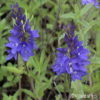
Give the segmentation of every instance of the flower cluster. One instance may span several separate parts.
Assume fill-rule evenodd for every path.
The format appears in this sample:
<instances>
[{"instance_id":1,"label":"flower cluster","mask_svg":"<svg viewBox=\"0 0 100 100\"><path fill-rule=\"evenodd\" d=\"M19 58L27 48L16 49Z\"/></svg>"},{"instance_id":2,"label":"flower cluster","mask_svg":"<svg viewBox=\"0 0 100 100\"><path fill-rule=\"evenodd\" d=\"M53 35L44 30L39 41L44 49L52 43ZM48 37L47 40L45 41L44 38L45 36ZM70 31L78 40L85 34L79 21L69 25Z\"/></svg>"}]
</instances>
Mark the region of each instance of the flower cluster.
<instances>
[{"instance_id":1,"label":"flower cluster","mask_svg":"<svg viewBox=\"0 0 100 100\"><path fill-rule=\"evenodd\" d=\"M82 4L84 5L91 4L91 3L97 8L99 8L100 2L99 4L97 0L82 0Z\"/></svg>"},{"instance_id":2,"label":"flower cluster","mask_svg":"<svg viewBox=\"0 0 100 100\"><path fill-rule=\"evenodd\" d=\"M86 67L90 62L88 61L88 57L87 55L89 54L89 50L85 48L84 47L82 41L79 41L77 36L75 36L74 31L74 26L70 25L67 27L69 27L67 31L67 35L66 33L64 39L67 45L67 48L57 48L58 51L57 56L55 63L52 67L54 72L56 72L57 76L58 75L65 73L68 73L71 77L72 80L77 80L75 79L81 80L83 76L87 74L87 70Z\"/></svg>"},{"instance_id":3,"label":"flower cluster","mask_svg":"<svg viewBox=\"0 0 100 100\"><path fill-rule=\"evenodd\" d=\"M25 62L26 61L30 58L29 57L34 55L33 52L34 49L37 49L37 47L34 39L38 37L39 37L38 30L32 30L30 25L29 24L29 19L27 20L25 15L23 14L22 7L21 9L17 3L16 4L16 5L11 6L12 10L12 16L15 20L15 24L12 30L10 31L11 35L9 38L9 43L8 43L5 45L11 49L6 51L9 53L9 54L7 58L7 60L9 60L14 57L16 59L17 59L17 55L20 54Z\"/></svg>"}]
</instances>

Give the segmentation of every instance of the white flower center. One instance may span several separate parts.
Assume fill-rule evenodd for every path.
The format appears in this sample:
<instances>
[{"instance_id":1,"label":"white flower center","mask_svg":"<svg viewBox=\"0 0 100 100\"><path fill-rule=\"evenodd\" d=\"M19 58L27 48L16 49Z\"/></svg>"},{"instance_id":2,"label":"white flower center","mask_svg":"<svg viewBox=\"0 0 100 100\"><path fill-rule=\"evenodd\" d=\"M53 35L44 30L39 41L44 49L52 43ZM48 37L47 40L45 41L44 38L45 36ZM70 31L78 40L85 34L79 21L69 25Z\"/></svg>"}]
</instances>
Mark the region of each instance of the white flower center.
<instances>
[{"instance_id":1,"label":"white flower center","mask_svg":"<svg viewBox=\"0 0 100 100\"><path fill-rule=\"evenodd\" d=\"M69 66L73 65L71 64L73 63L69 63Z\"/></svg>"},{"instance_id":2,"label":"white flower center","mask_svg":"<svg viewBox=\"0 0 100 100\"><path fill-rule=\"evenodd\" d=\"M18 43L16 43L13 45L17 47L18 45Z\"/></svg>"},{"instance_id":3,"label":"white flower center","mask_svg":"<svg viewBox=\"0 0 100 100\"><path fill-rule=\"evenodd\" d=\"M77 50L79 47L78 45Z\"/></svg>"},{"instance_id":4,"label":"white flower center","mask_svg":"<svg viewBox=\"0 0 100 100\"><path fill-rule=\"evenodd\" d=\"M24 47L27 45L23 44L23 48Z\"/></svg>"},{"instance_id":5,"label":"white flower center","mask_svg":"<svg viewBox=\"0 0 100 100\"><path fill-rule=\"evenodd\" d=\"M80 55L80 53L77 54Z\"/></svg>"},{"instance_id":6,"label":"white flower center","mask_svg":"<svg viewBox=\"0 0 100 100\"><path fill-rule=\"evenodd\" d=\"M70 68L70 72L73 72L73 70L71 66Z\"/></svg>"}]
</instances>

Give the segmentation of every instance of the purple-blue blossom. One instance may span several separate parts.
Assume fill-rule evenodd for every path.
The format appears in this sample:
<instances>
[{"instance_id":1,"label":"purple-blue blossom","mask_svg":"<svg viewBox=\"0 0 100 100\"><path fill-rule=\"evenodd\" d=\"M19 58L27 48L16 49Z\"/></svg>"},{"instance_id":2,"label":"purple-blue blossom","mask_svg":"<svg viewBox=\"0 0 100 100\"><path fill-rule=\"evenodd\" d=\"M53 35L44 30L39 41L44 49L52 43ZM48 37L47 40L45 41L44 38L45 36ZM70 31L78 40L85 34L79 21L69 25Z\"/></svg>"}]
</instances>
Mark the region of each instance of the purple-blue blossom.
<instances>
[{"instance_id":1,"label":"purple-blue blossom","mask_svg":"<svg viewBox=\"0 0 100 100\"><path fill-rule=\"evenodd\" d=\"M86 66L91 63L90 62L88 59L89 50L85 48L84 49L83 42L78 40L78 36L75 36L74 31L74 25L70 25L67 27L69 27L67 31L67 35L66 33L64 39L67 45L67 48L57 48L58 53L56 53L56 57L57 55L54 65L52 67L53 71L56 72L57 75L62 75L60 74L66 73L70 75L72 80L82 80L82 77L86 75L87 75L87 71Z\"/></svg>"},{"instance_id":2,"label":"purple-blue blossom","mask_svg":"<svg viewBox=\"0 0 100 100\"><path fill-rule=\"evenodd\" d=\"M7 50L7 51L9 54L7 58L7 60L9 60L13 58L17 59L18 54L20 54L22 57L24 61L28 61L29 57L34 55L33 50L36 49L37 49L37 47L36 43L34 39L39 37L38 30L32 30L30 25L29 23L29 19L27 20L25 15L23 13L22 7L21 9L17 3L16 4L11 6L12 10L12 17L15 21L15 24L12 30L10 31L11 35L8 39L9 41L10 42L5 45L11 49Z\"/></svg>"},{"instance_id":3,"label":"purple-blue blossom","mask_svg":"<svg viewBox=\"0 0 100 100\"><path fill-rule=\"evenodd\" d=\"M100 2L99 4L98 0L82 0L82 3L83 5L92 4L97 8L99 8Z\"/></svg>"}]
</instances>

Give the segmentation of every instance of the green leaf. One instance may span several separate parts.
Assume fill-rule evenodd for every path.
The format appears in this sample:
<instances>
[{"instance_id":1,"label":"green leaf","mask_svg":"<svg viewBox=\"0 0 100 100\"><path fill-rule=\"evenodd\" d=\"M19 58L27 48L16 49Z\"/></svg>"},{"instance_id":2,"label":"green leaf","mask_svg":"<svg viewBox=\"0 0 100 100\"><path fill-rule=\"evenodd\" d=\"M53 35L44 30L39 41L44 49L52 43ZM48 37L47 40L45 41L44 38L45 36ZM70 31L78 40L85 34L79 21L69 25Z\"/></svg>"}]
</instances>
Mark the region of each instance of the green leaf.
<instances>
[{"instance_id":1,"label":"green leaf","mask_svg":"<svg viewBox=\"0 0 100 100\"><path fill-rule=\"evenodd\" d=\"M33 66L33 56L32 58L31 56L27 62L27 66L31 66L29 67Z\"/></svg>"},{"instance_id":2,"label":"green leaf","mask_svg":"<svg viewBox=\"0 0 100 100\"><path fill-rule=\"evenodd\" d=\"M95 93L100 91L100 82L93 84L93 86L83 85L85 84L82 85L85 92L90 93Z\"/></svg>"},{"instance_id":3,"label":"green leaf","mask_svg":"<svg viewBox=\"0 0 100 100\"><path fill-rule=\"evenodd\" d=\"M62 96L60 94L55 96L56 98L56 100L62 100Z\"/></svg>"},{"instance_id":4,"label":"green leaf","mask_svg":"<svg viewBox=\"0 0 100 100\"><path fill-rule=\"evenodd\" d=\"M24 72L24 71L13 66L9 66L4 68L6 69L6 70L13 73L18 74L23 74Z\"/></svg>"},{"instance_id":5,"label":"green leaf","mask_svg":"<svg viewBox=\"0 0 100 100\"><path fill-rule=\"evenodd\" d=\"M6 88L11 87L17 84L19 81L21 77L22 76L17 76L12 79L14 80L9 80L8 78L13 75L9 73L10 74L6 74L9 75L5 77L7 77L7 82L5 83L4 83L3 87Z\"/></svg>"},{"instance_id":6,"label":"green leaf","mask_svg":"<svg viewBox=\"0 0 100 100\"><path fill-rule=\"evenodd\" d=\"M83 7L80 13L81 18L83 16L87 13L88 13L88 12L92 7L94 5L90 4L89 5L85 5L84 8Z\"/></svg>"},{"instance_id":7,"label":"green leaf","mask_svg":"<svg viewBox=\"0 0 100 100\"><path fill-rule=\"evenodd\" d=\"M8 77L7 75L7 80L10 81L12 81L14 79L14 75L9 75Z\"/></svg>"},{"instance_id":8,"label":"green leaf","mask_svg":"<svg viewBox=\"0 0 100 100\"><path fill-rule=\"evenodd\" d=\"M96 35L96 54L99 58L100 56L100 35L99 31ZM100 63L100 60L99 61Z\"/></svg>"},{"instance_id":9,"label":"green leaf","mask_svg":"<svg viewBox=\"0 0 100 100\"><path fill-rule=\"evenodd\" d=\"M41 53L40 60L40 64L43 64L45 57L45 52L44 49Z\"/></svg>"},{"instance_id":10,"label":"green leaf","mask_svg":"<svg viewBox=\"0 0 100 100\"><path fill-rule=\"evenodd\" d=\"M91 89L91 93L95 93L100 91L100 82L96 83L93 85Z\"/></svg>"},{"instance_id":11,"label":"green leaf","mask_svg":"<svg viewBox=\"0 0 100 100\"><path fill-rule=\"evenodd\" d=\"M75 19L75 14L71 12L70 13L64 14L60 16L60 18L69 19L69 18L74 19Z\"/></svg>"},{"instance_id":12,"label":"green leaf","mask_svg":"<svg viewBox=\"0 0 100 100\"><path fill-rule=\"evenodd\" d=\"M53 29L53 25L51 24L47 24L47 28L52 30Z\"/></svg>"},{"instance_id":13,"label":"green leaf","mask_svg":"<svg viewBox=\"0 0 100 100\"><path fill-rule=\"evenodd\" d=\"M26 89L22 89L22 93L23 92L29 96L33 98L36 98L36 95L31 91Z\"/></svg>"},{"instance_id":14,"label":"green leaf","mask_svg":"<svg viewBox=\"0 0 100 100\"><path fill-rule=\"evenodd\" d=\"M0 31L7 28L6 24L6 20L4 19L0 21Z\"/></svg>"},{"instance_id":15,"label":"green leaf","mask_svg":"<svg viewBox=\"0 0 100 100\"><path fill-rule=\"evenodd\" d=\"M17 99L19 95L19 91L17 91L14 95L10 96L12 95L8 95L4 93L3 94L3 100L17 100ZM17 94L17 95L16 96L16 94Z\"/></svg>"},{"instance_id":16,"label":"green leaf","mask_svg":"<svg viewBox=\"0 0 100 100\"><path fill-rule=\"evenodd\" d=\"M56 84L56 89L60 91L60 92L64 92L64 86L62 84L58 84L57 86Z\"/></svg>"},{"instance_id":17,"label":"green leaf","mask_svg":"<svg viewBox=\"0 0 100 100\"><path fill-rule=\"evenodd\" d=\"M33 100L29 97L28 96L26 100Z\"/></svg>"},{"instance_id":18,"label":"green leaf","mask_svg":"<svg viewBox=\"0 0 100 100\"><path fill-rule=\"evenodd\" d=\"M30 8L34 14L35 11L36 13L36 9L39 9L39 7L46 3L46 2L50 0L34 0L34 3L33 0L30 4ZM34 9L32 9L33 7L34 4Z\"/></svg>"},{"instance_id":19,"label":"green leaf","mask_svg":"<svg viewBox=\"0 0 100 100\"><path fill-rule=\"evenodd\" d=\"M92 64L100 64L100 57L95 56L90 59L90 60Z\"/></svg>"},{"instance_id":20,"label":"green leaf","mask_svg":"<svg viewBox=\"0 0 100 100\"><path fill-rule=\"evenodd\" d=\"M59 41L64 38L65 34L61 34L59 37Z\"/></svg>"},{"instance_id":21,"label":"green leaf","mask_svg":"<svg viewBox=\"0 0 100 100\"><path fill-rule=\"evenodd\" d=\"M84 95L83 87L81 81L79 80L74 81L76 82L72 82L72 87L73 91L72 96L76 98L78 99L76 100L80 100Z\"/></svg>"},{"instance_id":22,"label":"green leaf","mask_svg":"<svg viewBox=\"0 0 100 100\"><path fill-rule=\"evenodd\" d=\"M5 88L7 88L13 86L13 83L11 82L7 82L2 86Z\"/></svg>"}]
</instances>

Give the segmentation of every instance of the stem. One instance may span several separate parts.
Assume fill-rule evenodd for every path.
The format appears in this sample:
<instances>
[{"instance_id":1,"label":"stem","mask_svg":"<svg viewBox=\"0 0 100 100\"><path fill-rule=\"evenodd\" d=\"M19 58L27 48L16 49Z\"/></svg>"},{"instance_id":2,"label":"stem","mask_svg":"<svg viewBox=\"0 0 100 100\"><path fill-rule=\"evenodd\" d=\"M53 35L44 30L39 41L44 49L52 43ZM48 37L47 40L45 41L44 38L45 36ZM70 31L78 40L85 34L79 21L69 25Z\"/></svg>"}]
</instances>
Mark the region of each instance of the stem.
<instances>
[{"instance_id":1,"label":"stem","mask_svg":"<svg viewBox=\"0 0 100 100\"><path fill-rule=\"evenodd\" d=\"M58 88L57 89L57 90L59 94L61 97L62 99L62 95ZM54 84L56 88L56 82L54 80Z\"/></svg>"},{"instance_id":2,"label":"stem","mask_svg":"<svg viewBox=\"0 0 100 100\"><path fill-rule=\"evenodd\" d=\"M72 76L68 75L69 83L69 90L71 89L71 77ZM68 99L69 100L71 100L71 95L70 90L69 92Z\"/></svg>"},{"instance_id":3,"label":"stem","mask_svg":"<svg viewBox=\"0 0 100 100\"><path fill-rule=\"evenodd\" d=\"M91 72L89 76L89 82L91 88L93 84L92 83ZM91 100L94 100L94 97L92 93L91 96Z\"/></svg>"},{"instance_id":4,"label":"stem","mask_svg":"<svg viewBox=\"0 0 100 100\"><path fill-rule=\"evenodd\" d=\"M66 91L67 87L66 89L66 84L67 78L65 73L64 78L65 76L64 85L64 94L65 98L67 98Z\"/></svg>"},{"instance_id":5,"label":"stem","mask_svg":"<svg viewBox=\"0 0 100 100\"><path fill-rule=\"evenodd\" d=\"M47 100L49 100L49 98L52 93L52 91L50 91L49 96L48 94Z\"/></svg>"},{"instance_id":6,"label":"stem","mask_svg":"<svg viewBox=\"0 0 100 100\"><path fill-rule=\"evenodd\" d=\"M19 82L19 90L21 90L21 79ZM19 100L22 100L22 92L19 97Z\"/></svg>"},{"instance_id":7,"label":"stem","mask_svg":"<svg viewBox=\"0 0 100 100\"><path fill-rule=\"evenodd\" d=\"M18 69L20 66L20 56L21 55L17 54L17 63ZM22 87L21 83L21 80L20 78L19 85L19 89L20 91ZM22 100L22 92L19 97L19 100Z\"/></svg>"},{"instance_id":8,"label":"stem","mask_svg":"<svg viewBox=\"0 0 100 100\"><path fill-rule=\"evenodd\" d=\"M34 86L33 79L30 79L30 83L32 90L33 93L34 91Z\"/></svg>"},{"instance_id":9,"label":"stem","mask_svg":"<svg viewBox=\"0 0 100 100\"><path fill-rule=\"evenodd\" d=\"M34 85L33 78L29 76L28 75L30 86L33 93L34 91ZM30 69L28 67L26 63L25 62L25 66L28 73L30 73ZM32 70L32 69L31 68L31 70Z\"/></svg>"},{"instance_id":10,"label":"stem","mask_svg":"<svg viewBox=\"0 0 100 100\"><path fill-rule=\"evenodd\" d=\"M56 13L55 22L54 22L54 30L56 30L57 27L57 23L59 21L59 18L60 18L60 13L62 9L62 3L61 0L56 0L56 2L58 6L58 8ZM54 32L55 32L55 31Z\"/></svg>"}]
</instances>

